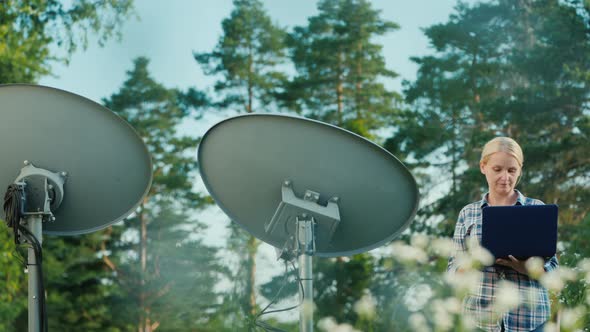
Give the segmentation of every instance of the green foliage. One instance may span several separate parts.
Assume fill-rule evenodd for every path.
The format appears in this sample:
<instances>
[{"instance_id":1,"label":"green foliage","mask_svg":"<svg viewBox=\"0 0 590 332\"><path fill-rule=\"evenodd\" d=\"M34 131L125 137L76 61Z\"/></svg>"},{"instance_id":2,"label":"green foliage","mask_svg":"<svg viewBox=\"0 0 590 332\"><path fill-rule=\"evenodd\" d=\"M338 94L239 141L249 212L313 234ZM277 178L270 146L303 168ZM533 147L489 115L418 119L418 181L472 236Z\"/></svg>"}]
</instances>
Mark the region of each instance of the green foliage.
<instances>
[{"instance_id":1,"label":"green foliage","mask_svg":"<svg viewBox=\"0 0 590 332\"><path fill-rule=\"evenodd\" d=\"M114 325L109 317L112 315L110 304L111 299L116 289L111 282L113 275L106 267L100 258L99 254L101 250L100 245L104 235L100 232L72 237L46 237L44 253L52 253L44 256L45 286L48 294L47 301L49 329L64 331L123 331ZM25 330L26 326L21 327Z\"/></svg>"},{"instance_id":2,"label":"green foliage","mask_svg":"<svg viewBox=\"0 0 590 332\"><path fill-rule=\"evenodd\" d=\"M209 53L194 53L195 60L199 63L208 75L220 75L224 77L215 84L215 91L223 94L224 98L215 105L224 108L236 107L238 111L252 112L257 109L262 110L273 101L278 88L285 79L285 75L275 69L284 61L284 31L273 23L267 14L259 0L234 0L234 9L229 17L222 22L223 34L214 50Z\"/></svg>"},{"instance_id":3,"label":"green foliage","mask_svg":"<svg viewBox=\"0 0 590 332\"><path fill-rule=\"evenodd\" d=\"M224 19L222 23L223 33L213 51L208 53L194 53L195 59L202 67L207 75L219 75L223 77L215 83L215 91L224 96L218 101L213 105L225 109L232 108L240 112L266 111L275 99L286 78L285 74L276 69L285 61L285 31L272 22L259 0L233 0L234 8L229 18ZM228 247L231 253L239 262L227 277L234 283L224 299L223 310L235 311L231 314L226 313L226 324L230 321L234 328L248 328L253 322L257 310L255 286L256 254L260 242L234 225L230 225L230 236Z\"/></svg>"},{"instance_id":4,"label":"green foliage","mask_svg":"<svg viewBox=\"0 0 590 332\"><path fill-rule=\"evenodd\" d=\"M319 14L308 19L308 25L304 27L295 27L288 40L291 52L291 58L298 73L287 86L282 98L284 105L308 116L343 127L371 139L374 130L394 122L400 95L386 89L380 80L397 76L393 71L386 69L380 45L374 43L373 39L398 28L395 23L381 20L379 11L372 9L370 2L351 0L327 0L318 2ZM331 317L342 323L359 324L359 328L370 331L372 324L371 319L361 319L353 306L366 294L374 280L375 257L369 254L360 254L349 258L328 259L322 258L314 259L314 301L317 307L315 317ZM270 290L277 287L283 277L279 276L262 288L266 298L272 294ZM293 295L297 288L291 287L291 292L285 292L284 297Z\"/></svg>"},{"instance_id":5,"label":"green foliage","mask_svg":"<svg viewBox=\"0 0 590 332\"><path fill-rule=\"evenodd\" d=\"M198 138L179 135L178 128L187 117L200 118L199 108L207 105L247 112L271 110L274 103L375 139L377 130L393 128L395 133L384 146L410 166L420 183L422 193L435 192L411 226L414 232L450 235L460 207L480 197L487 187L477 165L483 143L496 135L509 135L521 143L525 153L524 175L519 187L526 194L560 206L560 239L566 247L560 258L562 266L576 266L588 255L589 170L590 116L588 105L590 78L590 8L587 1L519 1L499 0L469 5L460 2L448 21L424 29L435 54L411 59L419 66L416 81L404 82L406 105L402 107L400 94L386 89L383 81L397 76L387 68L376 38L400 28L395 23L384 20L367 0L320 0L317 15L309 18L307 26L295 27L290 34L272 22L259 0L235 0L232 14L222 22L223 34L212 52L192 54L207 75L219 77L214 89L219 97L212 104L203 93L193 88L184 91L164 87L150 76L147 58L137 58L120 90L104 100L104 104L130 123L144 140L153 158L154 180L148 196L131 218L102 232L73 238L49 238L45 243L45 271L50 329L64 331L137 331L157 327L157 331L229 331L253 329L254 315L261 310L255 300L255 257L259 242L232 223L225 257L233 261L225 267L217 263L217 250L201 242L204 225L189 215L213 201L192 190L197 164L194 158ZM315 318L330 317L365 331L413 331L407 318L415 313L407 304L417 286L428 287L437 299L453 297L442 276L447 260L430 255L425 263L405 263L387 255L363 254L344 259L314 259L314 297L317 307ZM0 1L0 82L32 82L50 73L52 62L67 61L74 50L87 45L88 33L98 33L99 44L116 35L121 24L132 12L131 0L59 2L61 1ZM10 234L1 231L0 331L26 330L26 277L17 258ZM568 283L558 298L565 307L586 306L588 282L579 280ZM374 317L361 316L354 306L368 293L374 295L377 311ZM259 289L264 298L272 299L284 279L280 275ZM299 289L292 275L281 299L294 299ZM426 303L422 312L429 327L436 328L436 313ZM288 330L297 330L297 323L280 323L268 315L261 318L270 324ZM291 81L287 81L286 50L296 71ZM221 280L230 285L220 294L214 290ZM63 53L52 53L56 45Z\"/></svg>"},{"instance_id":6,"label":"green foliage","mask_svg":"<svg viewBox=\"0 0 590 332\"><path fill-rule=\"evenodd\" d=\"M127 72L128 78L119 91L103 101L106 107L112 110L126 120L136 131L146 144L151 155L153 166L153 182L148 196L153 199L158 199L160 195L166 195L190 204L195 208L200 207L201 200L199 195L193 192L191 176L195 173L197 164L190 152L196 149L199 139L177 134L177 128L185 118L192 114L195 109L206 105L207 100L203 93L193 89L184 92L176 89L167 89L150 77L147 66L149 62L147 58L141 57L134 60L134 69Z\"/></svg>"},{"instance_id":7,"label":"green foliage","mask_svg":"<svg viewBox=\"0 0 590 332\"><path fill-rule=\"evenodd\" d=\"M590 257L590 227L588 227L590 220L589 214L583 222L582 227L578 225L565 225L560 228L560 236L569 239L567 246L560 257L560 264L565 266L574 267L578 265L584 258ZM560 301L566 305L572 307L585 304L588 291L589 280L583 279L568 284L560 294Z\"/></svg>"},{"instance_id":8,"label":"green foliage","mask_svg":"<svg viewBox=\"0 0 590 332\"><path fill-rule=\"evenodd\" d=\"M588 18L580 8L581 2L534 1L530 2L497 1L470 6L460 3L448 22L426 27L425 32L437 54L413 59L419 66L417 81L405 83L406 99L411 105L398 132L385 144L390 151L399 153L418 173L425 172L432 174L421 181L427 192L443 187L442 196L420 213L419 219L425 224L435 216L443 220L435 231L450 235L459 209L468 202L479 199L486 189L485 182L478 169L479 155L485 142L495 136L501 135L513 137L522 145L525 155L523 178L518 187L527 195L540 198L549 203L559 203L561 223L578 223L590 210L580 202L586 201L590 192L587 182L590 168L584 153L590 138L588 132L589 112L587 107L588 85L590 76Z\"/></svg>"},{"instance_id":9,"label":"green foliage","mask_svg":"<svg viewBox=\"0 0 590 332\"><path fill-rule=\"evenodd\" d=\"M67 62L71 54L79 47L86 48L89 33L97 37L100 44L117 35L123 21L132 13L132 0L95 1L83 0L66 5L60 1L33 1L7 0L0 2L0 83L31 83L45 75L51 74L51 64L57 62ZM50 238L44 244L44 268L45 284L48 296L47 303L50 316L49 322L50 328L59 330L114 331L109 326L104 302L109 293L100 282L104 272L95 251L97 244L95 236L85 236L78 239L69 238L61 239ZM27 329L27 276L24 272L24 265L17 256L11 232L4 227L0 235L2 246L0 250L2 259L0 309L0 331L22 331ZM22 252L26 255L26 249L20 248Z\"/></svg>"},{"instance_id":10,"label":"green foliage","mask_svg":"<svg viewBox=\"0 0 590 332\"><path fill-rule=\"evenodd\" d=\"M156 328L163 331L187 330L196 326L206 326L218 298L213 289L222 268L215 263L216 250L203 244L199 237L205 226L187 215L207 203L193 189L193 179L197 165L193 156L198 142L197 138L179 135L176 128L198 108L205 105L207 101L203 94L192 88L186 92L166 88L149 76L148 59L140 57L134 61L134 66L120 90L104 101L105 105L129 122L143 139L152 157L154 177L152 187L136 213L124 222L125 227L113 226L105 235L105 247L111 252L104 252L104 259L114 274L112 279L121 293L117 293L112 304L118 314L113 320L119 326L147 331Z\"/></svg>"},{"instance_id":11,"label":"green foliage","mask_svg":"<svg viewBox=\"0 0 590 332\"><path fill-rule=\"evenodd\" d=\"M32 1L12 0L0 1L0 83L24 83L33 82L42 76L51 74L51 63L57 61L68 61L70 55L79 47L86 48L88 41L88 33L95 33L101 45L110 38L119 34L119 28L132 12L132 0L118 0L106 1L88 0L74 1L69 6L57 0L36 0ZM65 51L61 54L55 54L52 46L56 46Z\"/></svg>"},{"instance_id":12,"label":"green foliage","mask_svg":"<svg viewBox=\"0 0 590 332\"><path fill-rule=\"evenodd\" d=\"M323 0L318 3L319 15L308 18L308 26L296 27L289 37L289 44L291 51L291 58L296 69L297 74L287 87L282 99L287 107L303 112L307 116L338 125L365 136L370 136L372 131L390 123L399 105L400 97L397 93L387 90L381 80L396 77L396 73L387 69L381 51L382 47L374 42L374 38L399 28L398 24L380 19L380 12L372 8L370 2L363 0Z\"/></svg>"},{"instance_id":13,"label":"green foliage","mask_svg":"<svg viewBox=\"0 0 590 332\"><path fill-rule=\"evenodd\" d=\"M26 311L27 305L26 278L24 271L25 265L22 257L17 253L12 232L6 225L4 221L0 220L1 224L0 229L0 265L2 268L0 271L0 289L3 289L0 293L0 331L13 331L14 328L13 323L22 311ZM26 258L26 251L24 251L25 256Z\"/></svg>"},{"instance_id":14,"label":"green foliage","mask_svg":"<svg viewBox=\"0 0 590 332\"><path fill-rule=\"evenodd\" d=\"M352 324L357 321L358 315L355 311L353 306L365 293L370 287L373 281L373 273L375 266L374 257L367 254L361 254L347 258L325 259L316 259L314 263L314 302L317 307L317 317L325 317L329 316L333 317L340 322L348 322Z\"/></svg>"}]
</instances>

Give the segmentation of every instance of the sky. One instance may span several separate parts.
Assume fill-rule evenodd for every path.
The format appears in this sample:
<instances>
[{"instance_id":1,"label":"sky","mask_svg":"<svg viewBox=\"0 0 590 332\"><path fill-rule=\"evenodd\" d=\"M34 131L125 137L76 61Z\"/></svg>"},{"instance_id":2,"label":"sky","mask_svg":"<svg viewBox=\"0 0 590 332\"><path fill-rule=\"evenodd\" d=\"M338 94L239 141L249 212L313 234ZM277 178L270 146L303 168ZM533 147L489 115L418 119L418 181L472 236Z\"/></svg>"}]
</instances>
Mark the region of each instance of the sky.
<instances>
[{"instance_id":1,"label":"sky","mask_svg":"<svg viewBox=\"0 0 590 332\"><path fill-rule=\"evenodd\" d=\"M66 90L98 102L118 91L126 78L126 72L132 68L132 60L139 56L150 58L149 68L153 78L167 87L184 89L194 87L213 93L214 78L205 76L193 58L193 52L209 52L214 48L222 33L221 21L230 15L233 3L229 0L173 0L167 1L135 0L137 18L128 19L122 28L122 37L121 41L111 40L99 48L95 38L90 38L88 49L76 51L68 65L56 63L53 67L53 76L41 78L39 84ZM421 29L433 24L446 22L457 0L372 0L373 8L381 10L382 19L393 21L400 25L400 29L380 38L376 41L383 45L383 54L387 67L399 73L401 77L385 83L391 88L400 92L402 79L413 80L416 75L417 66L410 61L410 57L434 53ZM283 27L290 28L307 23L307 18L316 14L316 0L265 0L264 5L273 21ZM265 282L273 275L282 271L282 264L276 261L274 250L269 245L262 245L258 259L260 268L257 278L259 283ZM220 210L213 208L206 212L205 220L209 220L209 232L215 236L205 237L214 243L223 237L228 221ZM209 113L196 126L187 129L195 135L201 136L208 127L224 117L218 113Z\"/></svg>"},{"instance_id":2,"label":"sky","mask_svg":"<svg viewBox=\"0 0 590 332\"><path fill-rule=\"evenodd\" d=\"M68 65L57 64L53 66L54 77L45 77L38 83L63 89L97 101L116 92L125 80L126 71L131 69L133 59L139 56L147 56L151 61L149 67L154 78L168 87L210 89L214 78L205 76L193 58L193 52L208 52L214 48L222 33L221 21L230 15L233 3L229 0L206 1L202 0L183 0L159 1L135 0L136 17L127 20L122 29L121 41L110 40L101 49L91 37L88 49L84 51L80 50L73 55ZM400 74L400 78L387 83L399 90L402 79L414 79L417 67L409 60L410 56L432 54L421 28L446 21L455 4L456 0L372 0L373 7L382 11L382 18L398 23L402 28L376 40L382 44L387 66ZM316 0L266 0L264 4L272 20L283 27L291 28L297 25L306 25L308 17L317 14Z\"/></svg>"},{"instance_id":3,"label":"sky","mask_svg":"<svg viewBox=\"0 0 590 332\"><path fill-rule=\"evenodd\" d=\"M126 71L132 69L132 60L143 55L150 59L149 69L154 79L168 87L184 89L194 87L213 93L214 78L204 75L193 57L193 52L209 52L214 48L222 34L221 22L231 14L232 0L183 0L159 1L135 0L135 16L126 21L122 28L122 39L110 40L102 47L91 37L87 50L79 50L73 54L68 64L54 64L53 75L40 79L39 84L55 87L75 93L100 103L102 98L108 97L119 90L126 78ZM400 91L402 80L414 80L417 68L409 57L434 53L421 29L439 23L446 22L457 0L372 0L373 8L380 10L382 19L396 22L401 28L381 37L376 41L382 45L386 66L400 74L398 78L385 82L389 88ZM273 21L279 25L288 29L306 24L309 17L317 14L316 0L265 0L264 5ZM183 129L199 137L212 125L227 115L210 111L199 122ZM222 227L214 224L211 228Z\"/></svg>"}]
</instances>

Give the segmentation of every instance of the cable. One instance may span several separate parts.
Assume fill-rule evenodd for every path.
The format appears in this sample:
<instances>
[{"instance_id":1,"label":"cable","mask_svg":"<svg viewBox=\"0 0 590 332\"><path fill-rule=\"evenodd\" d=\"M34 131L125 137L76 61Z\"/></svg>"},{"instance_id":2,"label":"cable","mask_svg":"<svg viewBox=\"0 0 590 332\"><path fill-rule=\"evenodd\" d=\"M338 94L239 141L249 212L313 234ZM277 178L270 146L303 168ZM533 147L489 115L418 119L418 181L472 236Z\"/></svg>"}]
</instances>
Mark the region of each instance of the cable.
<instances>
[{"instance_id":1,"label":"cable","mask_svg":"<svg viewBox=\"0 0 590 332\"><path fill-rule=\"evenodd\" d=\"M19 224L24 213L25 196L23 187L17 184L9 185L5 194L3 207L5 212L7 226L13 229L15 245L19 246L19 234L22 234L29 242L34 252L35 261L33 265L37 266L38 287L39 311L41 316L40 327L42 331L47 332L48 328L44 286L43 282L42 261L42 248L40 243L36 237L25 227ZM27 266L32 265L27 262Z\"/></svg>"},{"instance_id":2,"label":"cable","mask_svg":"<svg viewBox=\"0 0 590 332\"><path fill-rule=\"evenodd\" d=\"M3 208L5 212L7 226L13 229L14 238L15 244L18 244L18 228L20 221L22 213L23 204L24 196L22 192L22 187L16 184L12 184L8 186L8 187L4 197L4 201Z\"/></svg>"},{"instance_id":3,"label":"cable","mask_svg":"<svg viewBox=\"0 0 590 332\"><path fill-rule=\"evenodd\" d=\"M265 322L258 320L262 316L268 314L287 311L292 310L298 307L303 303L303 299L305 298L304 293L303 283L299 275L298 270L295 266L294 262L292 260L291 262L292 267L295 272L295 277L297 282L298 282L302 295L298 304L287 308L280 309L268 311L266 310L273 304L275 304L278 297L284 288L287 284L289 275L288 270L288 264L289 263L285 262L285 275L283 283L273 298L265 308L258 314L256 316L254 320L254 324L258 327L270 332L286 332L286 331L272 326Z\"/></svg>"},{"instance_id":4,"label":"cable","mask_svg":"<svg viewBox=\"0 0 590 332\"><path fill-rule=\"evenodd\" d=\"M288 266L285 262L285 276L282 284L278 291L273 298L265 308L256 316L257 318L265 314L267 314L266 311L276 300L282 291L285 286L286 286L288 277Z\"/></svg>"},{"instance_id":5,"label":"cable","mask_svg":"<svg viewBox=\"0 0 590 332\"><path fill-rule=\"evenodd\" d=\"M291 262L292 266L294 270L297 270L296 276L296 280L298 281L302 295L300 300L300 304L302 304L305 298L305 292L302 280L299 276L299 271L300 270L296 269L294 262Z\"/></svg>"}]
</instances>

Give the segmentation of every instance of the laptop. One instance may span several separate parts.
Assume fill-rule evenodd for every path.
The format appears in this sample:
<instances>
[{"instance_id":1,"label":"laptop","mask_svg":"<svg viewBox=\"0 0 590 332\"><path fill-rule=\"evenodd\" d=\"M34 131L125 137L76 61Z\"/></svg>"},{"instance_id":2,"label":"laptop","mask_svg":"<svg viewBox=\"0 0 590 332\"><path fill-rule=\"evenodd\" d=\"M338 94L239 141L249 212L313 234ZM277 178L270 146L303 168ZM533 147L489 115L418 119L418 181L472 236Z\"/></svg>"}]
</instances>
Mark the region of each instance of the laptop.
<instances>
[{"instance_id":1,"label":"laptop","mask_svg":"<svg viewBox=\"0 0 590 332\"><path fill-rule=\"evenodd\" d=\"M482 246L488 250L497 258L509 259L508 254L522 261L533 256L548 258L556 254L557 236L558 212L558 205L549 205L536 205L492 206L484 207L482 211Z\"/></svg>"}]
</instances>

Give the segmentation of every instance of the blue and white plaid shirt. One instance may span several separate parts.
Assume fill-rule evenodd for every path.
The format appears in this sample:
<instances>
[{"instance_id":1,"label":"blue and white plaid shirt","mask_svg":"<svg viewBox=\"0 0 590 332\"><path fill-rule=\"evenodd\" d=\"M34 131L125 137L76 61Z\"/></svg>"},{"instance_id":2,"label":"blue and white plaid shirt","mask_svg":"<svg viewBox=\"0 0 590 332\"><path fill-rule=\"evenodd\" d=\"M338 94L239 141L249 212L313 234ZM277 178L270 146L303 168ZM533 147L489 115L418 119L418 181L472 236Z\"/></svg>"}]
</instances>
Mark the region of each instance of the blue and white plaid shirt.
<instances>
[{"instance_id":1,"label":"blue and white plaid shirt","mask_svg":"<svg viewBox=\"0 0 590 332\"><path fill-rule=\"evenodd\" d=\"M501 331L502 321L506 331L531 331L547 321L550 316L550 302L547 290L537 281L508 267L497 265L493 265L483 269L477 291L470 294L464 300L464 312L469 316L474 319L478 327L486 331ZM455 248L455 254L450 257L447 270L452 274L459 268L455 263L455 258L462 252L467 250L467 239L475 235L480 243L482 234L482 208L488 205L487 192L481 200L465 206L460 212L456 226L453 240ZM529 294L529 300L521 303L518 307L509 311L498 318L493 309L493 305L498 285L502 280L511 281L517 286L521 294ZM526 197L516 190L518 197L515 205L543 205L542 201ZM558 267L558 257L554 256L544 264L545 271L552 271Z\"/></svg>"}]
</instances>

